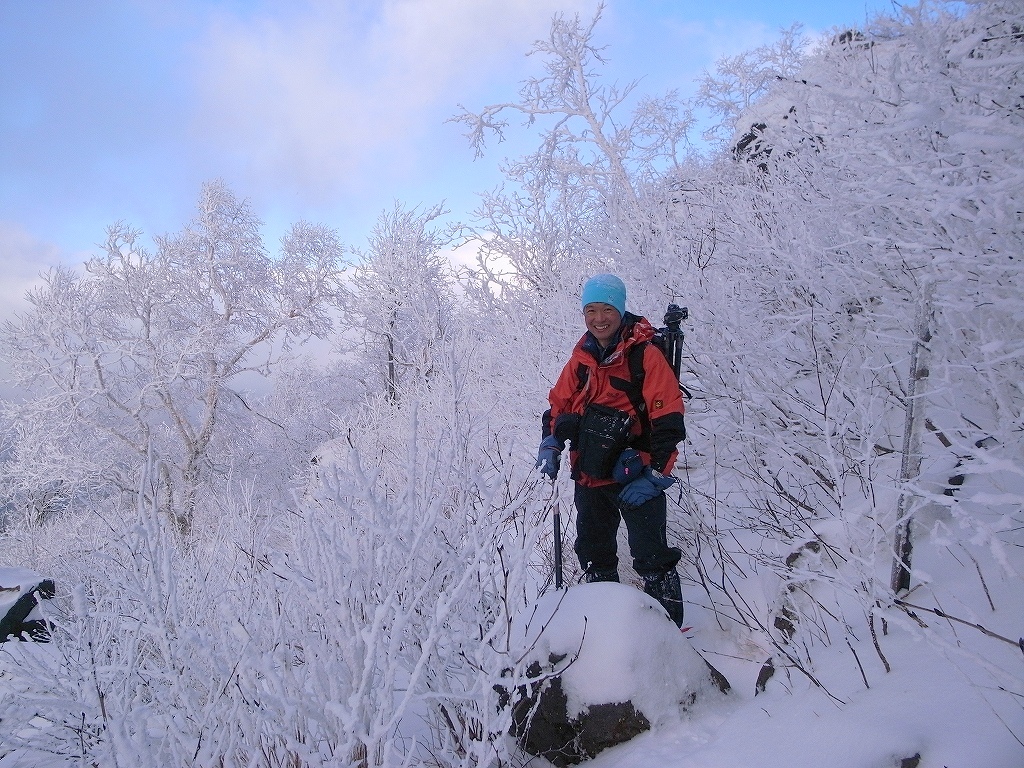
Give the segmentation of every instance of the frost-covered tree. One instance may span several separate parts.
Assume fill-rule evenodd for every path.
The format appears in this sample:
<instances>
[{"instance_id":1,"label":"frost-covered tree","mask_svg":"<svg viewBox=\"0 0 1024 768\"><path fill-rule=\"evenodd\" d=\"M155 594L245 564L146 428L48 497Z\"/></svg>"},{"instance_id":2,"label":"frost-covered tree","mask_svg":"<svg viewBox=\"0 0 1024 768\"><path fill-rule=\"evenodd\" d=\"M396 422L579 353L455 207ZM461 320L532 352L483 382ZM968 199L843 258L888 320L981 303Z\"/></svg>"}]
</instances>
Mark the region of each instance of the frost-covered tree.
<instances>
[{"instance_id":1,"label":"frost-covered tree","mask_svg":"<svg viewBox=\"0 0 1024 768\"><path fill-rule=\"evenodd\" d=\"M659 221L652 220L648 186L668 168L679 168L690 150L687 135L694 118L674 91L659 98L635 97L636 82L620 85L603 81L600 69L606 60L594 34L603 12L602 4L589 22L556 14L548 38L537 41L530 53L543 57L544 75L523 82L518 101L488 105L476 113L465 110L455 119L468 126L467 136L480 154L490 133L502 137L509 124L506 114L521 114L526 124L540 126L539 150L507 165L507 177L523 190L517 194L496 195L484 201L483 216L494 218L493 238L484 243L514 262L519 280L528 280L544 296L562 265L575 266L573 256L627 264L634 253L647 260L656 259L663 245ZM507 242L510 224L533 218L542 223L536 213L547 219L544 231L559 238L555 240Z\"/></svg>"},{"instance_id":2,"label":"frost-covered tree","mask_svg":"<svg viewBox=\"0 0 1024 768\"><path fill-rule=\"evenodd\" d=\"M830 613L851 629L876 617L908 580L927 589L927 577L908 558L915 512L953 539L965 535L989 548L1004 577L1018 578L1005 551L1013 542L1015 483L993 489L990 478L996 465L1020 477L1020 346L1020 299L1011 286L1019 285L1020 218L1021 118L1005 97L1019 82L1019 4L990 4L972 7L911 6L860 31L841 34L802 61L798 75L779 79L743 116L733 140L738 164L721 157L709 167L703 188L716 194L715 256L700 273L699 332L690 336L695 366L710 413L690 421L692 442L701 453L714 452L714 482L742 492L731 501L708 495L715 516L701 519L701 583L720 594L715 599L793 658L809 653L816 642L829 642ZM767 602L745 589L732 565L749 560L780 575L778 593ZM741 550L720 558L713 543L724 529L741 541ZM681 211L679 230L686 232L686 211ZM707 473L694 473L699 488Z\"/></svg>"},{"instance_id":3,"label":"frost-covered tree","mask_svg":"<svg viewBox=\"0 0 1024 768\"><path fill-rule=\"evenodd\" d=\"M717 62L713 73L705 73L700 81L697 100L701 107L712 115L715 120L705 130L705 138L718 142L727 142L735 136L740 118L750 119L749 110L762 102L778 82L796 76L804 61L805 40L801 37L799 24L786 30L776 42L730 57L724 57ZM756 123L751 129L753 138L764 128L764 124Z\"/></svg>"},{"instance_id":4,"label":"frost-covered tree","mask_svg":"<svg viewBox=\"0 0 1024 768\"><path fill-rule=\"evenodd\" d=\"M252 524L250 509L227 503L220 535L183 548L172 523L148 499L108 528L93 525L77 532L73 546L56 526L32 533L45 542L46 570L71 589L54 600L54 653L39 654L33 643L13 643L5 650L4 695L0 697L0 738L6 762L16 755L24 764L168 766L203 765L402 766L425 765L465 768L511 763L511 702L499 700L494 686L525 683L524 663L509 650L511 620L536 594L530 561L540 530L537 519L523 512L528 495L509 499L504 489L523 480L511 466L494 469L466 441L462 430L476 431L473 422L456 417L429 436L419 436L416 420L403 424L411 443L393 484L380 483L378 471L351 448L290 512ZM252 507L265 512L263 501L253 498ZM154 482L152 465L142 474Z\"/></svg>"},{"instance_id":5,"label":"frost-covered tree","mask_svg":"<svg viewBox=\"0 0 1024 768\"><path fill-rule=\"evenodd\" d=\"M7 404L18 433L9 475L30 506L29 514L38 520L40 497L59 496L60 503L136 491L138 470L152 457L159 461L161 504L184 532L191 526L199 492L217 467L231 462L228 443L220 442L234 419L248 418L251 406L243 392L245 375L266 376L274 370L295 341L330 332L329 306L338 292L341 246L333 230L305 223L296 224L282 240L280 255L272 258L262 243L258 220L249 205L219 181L203 186L196 219L177 234L157 238L153 253L143 246L141 233L121 223L110 227L101 255L87 261L84 276L62 267L49 272L42 287L29 293L30 310L3 327L3 349L16 385L26 393L22 401Z\"/></svg>"},{"instance_id":6,"label":"frost-covered tree","mask_svg":"<svg viewBox=\"0 0 1024 768\"><path fill-rule=\"evenodd\" d=\"M799 321L804 336L812 332L835 372L830 389L842 400L863 402L869 392L877 393L882 410L871 418L882 430L870 444L876 452L900 454L895 510L898 556L907 556L908 523L914 507L928 500L919 481L926 440L949 457L947 469L957 460L983 465L992 452L979 449L987 439L1009 447L1021 396L1015 385L1022 356L1003 341L1019 336L1018 298L1009 287L1020 281L1018 252L1023 233L1018 216L1021 173L1021 120L1006 96L1021 81L1016 61L1019 21L1011 4L981 4L968 15L931 5L904 8L899 17L879 19L870 29L840 35L806 62L800 76L779 82L754 111L759 128L756 141L741 148L741 155L757 161L765 191L759 210L777 216L786 204L788 222L801 205L816 231L798 251L817 253L815 273L829 276L805 293L818 316ZM984 351L1001 348L996 376ZM904 566L892 587L907 587L909 574ZM850 434L853 439L865 438L867 423Z\"/></svg>"},{"instance_id":7,"label":"frost-covered tree","mask_svg":"<svg viewBox=\"0 0 1024 768\"><path fill-rule=\"evenodd\" d=\"M691 543L692 577L722 611L752 630L787 663L806 664L813 643L830 641L827 626L837 616L843 628L859 626L892 596L888 573L896 530L921 503L939 503L998 551L1008 518L980 517L967 489L938 496L929 484L957 461L981 473L994 466L995 454L974 444L999 431L1002 459L1020 443L1009 436L1019 418L1019 351L1005 340L1019 337L1019 275L1019 110L1012 96L1019 31L1012 4L990 3L963 14L925 5L806 53L792 29L777 44L723 63L692 107L719 115L718 147L702 161L674 162L664 148L681 145L663 120L644 123L661 130L660 154L644 156L618 91L586 104L600 89L593 27L556 19L550 40L537 45L551 60L548 77L529 81L517 101L463 116L477 142L489 128L505 130L500 114L513 109L541 127L540 148L511 179L529 194L485 199L484 218L499 232L489 242L513 264L499 294L518 302L517 281L533 282L543 299L524 303L537 324L521 330L520 348L565 352L543 334L564 324L560 308L548 306L543 286L575 286L591 264L619 271L630 286L631 308L683 295L696 320L687 363L695 377L684 466L692 493L684 503L696 515L682 520L675 533ZM580 227L558 242L551 201L574 200ZM778 574L777 593L766 597L744 583L741 562ZM594 260L543 257L552 254L589 251ZM957 504L976 512L960 516Z\"/></svg>"},{"instance_id":8,"label":"frost-covered tree","mask_svg":"<svg viewBox=\"0 0 1024 768\"><path fill-rule=\"evenodd\" d=\"M356 331L350 343L357 352L356 359L365 372L375 373L371 380L393 402L406 392L424 385L432 374L436 344L451 321L453 308L451 267L441 251L450 241L431 225L444 211L439 205L424 210L408 209L396 203L393 209L382 213L371 234L367 251L361 255L345 293L346 322Z\"/></svg>"}]
</instances>

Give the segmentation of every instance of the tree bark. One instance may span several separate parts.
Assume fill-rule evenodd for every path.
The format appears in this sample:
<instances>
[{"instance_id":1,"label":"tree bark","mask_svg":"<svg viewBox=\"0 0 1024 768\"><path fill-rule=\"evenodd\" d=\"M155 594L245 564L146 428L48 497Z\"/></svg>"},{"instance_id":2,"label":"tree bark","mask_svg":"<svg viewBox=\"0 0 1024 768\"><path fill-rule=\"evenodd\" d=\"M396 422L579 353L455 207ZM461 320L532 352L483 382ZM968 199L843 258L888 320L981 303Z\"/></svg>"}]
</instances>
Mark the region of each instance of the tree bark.
<instances>
[{"instance_id":1,"label":"tree bark","mask_svg":"<svg viewBox=\"0 0 1024 768\"><path fill-rule=\"evenodd\" d=\"M905 411L905 421L900 478L900 492L897 504L893 562L890 586L895 595L910 588L912 550L913 546L911 527L915 503L907 486L919 476L922 462L921 445L925 419L923 404L929 370L932 315L932 286L923 289L915 327L915 335L911 352Z\"/></svg>"}]
</instances>

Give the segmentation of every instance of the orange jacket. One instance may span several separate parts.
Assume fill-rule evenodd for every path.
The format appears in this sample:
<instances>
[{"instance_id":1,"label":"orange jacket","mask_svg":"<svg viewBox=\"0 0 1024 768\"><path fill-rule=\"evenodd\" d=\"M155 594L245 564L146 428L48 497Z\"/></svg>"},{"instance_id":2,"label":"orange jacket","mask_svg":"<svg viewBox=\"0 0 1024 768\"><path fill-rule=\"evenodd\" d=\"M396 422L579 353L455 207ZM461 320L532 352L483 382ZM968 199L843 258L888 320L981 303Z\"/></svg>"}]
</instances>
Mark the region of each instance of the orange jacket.
<instances>
[{"instance_id":1,"label":"orange jacket","mask_svg":"<svg viewBox=\"0 0 1024 768\"><path fill-rule=\"evenodd\" d=\"M677 378L662 352L649 343L656 331L646 319L626 312L620 332L620 340L603 353L589 330L581 337L549 395L550 409L544 414L542 430L544 437L553 433L559 416L565 414L582 415L587 405L593 402L629 413L633 418L628 444L640 452L646 464L664 474L671 472L677 455L676 446L685 436L683 417L684 407ZM629 364L630 350L642 344L646 345L642 351L643 381L641 390L635 386ZM577 480L581 485L596 486L610 484L613 480L594 478L581 473ZM571 450L570 454L575 476L578 454ZM634 404L642 396L642 408L646 410L647 419ZM631 389L635 392L633 402L629 395Z\"/></svg>"}]
</instances>

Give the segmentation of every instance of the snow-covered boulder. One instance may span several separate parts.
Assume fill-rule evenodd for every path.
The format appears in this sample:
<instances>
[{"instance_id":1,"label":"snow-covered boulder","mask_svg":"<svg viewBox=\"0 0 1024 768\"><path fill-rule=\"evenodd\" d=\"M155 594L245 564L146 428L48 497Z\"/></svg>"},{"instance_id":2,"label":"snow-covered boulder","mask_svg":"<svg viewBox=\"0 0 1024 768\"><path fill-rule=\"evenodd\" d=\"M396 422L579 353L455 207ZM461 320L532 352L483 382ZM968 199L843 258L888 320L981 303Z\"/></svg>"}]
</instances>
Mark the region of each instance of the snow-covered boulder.
<instances>
[{"instance_id":1,"label":"snow-covered boulder","mask_svg":"<svg viewBox=\"0 0 1024 768\"><path fill-rule=\"evenodd\" d=\"M39 601L53 597L55 590L54 582L28 569L22 568L0 568L0 642L26 637L38 641L49 641L49 633L44 619L38 609Z\"/></svg>"},{"instance_id":2,"label":"snow-covered boulder","mask_svg":"<svg viewBox=\"0 0 1024 768\"><path fill-rule=\"evenodd\" d=\"M728 689L728 683L696 652L659 603L636 588L613 582L598 582L544 595L531 609L517 619L513 627L513 643L530 683L518 687L513 713L513 732L526 752L539 755L560 766L576 764L653 727L676 721L703 696L718 695Z\"/></svg>"}]
</instances>

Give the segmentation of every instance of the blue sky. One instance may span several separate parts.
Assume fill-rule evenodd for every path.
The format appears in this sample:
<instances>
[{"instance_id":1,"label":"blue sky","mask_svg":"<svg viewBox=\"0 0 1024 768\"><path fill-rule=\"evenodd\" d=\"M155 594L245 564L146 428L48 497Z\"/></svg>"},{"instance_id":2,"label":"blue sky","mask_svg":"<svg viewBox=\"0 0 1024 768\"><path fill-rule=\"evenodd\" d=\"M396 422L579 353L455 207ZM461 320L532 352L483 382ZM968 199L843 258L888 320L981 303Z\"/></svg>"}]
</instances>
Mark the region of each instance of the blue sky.
<instances>
[{"instance_id":1,"label":"blue sky","mask_svg":"<svg viewBox=\"0 0 1024 768\"><path fill-rule=\"evenodd\" d=\"M82 262L102 239L106 226L121 219L151 235L175 231L189 220L202 182L219 177L252 203L272 237L292 222L303 218L337 227L345 243L361 247L379 213L397 200L411 206L446 202L453 219L467 219L479 192L498 184L500 159L517 146L493 144L486 158L475 161L458 125L444 122L463 104L471 109L515 98L519 83L536 69L535 59L524 56L532 41L545 34L554 12L592 17L597 0L0 0L0 263L4 276L0 297L6 305L48 264ZM812 34L856 24L889 5L881 0L674 0L608 0L597 32L610 60L609 75L623 82L642 77L640 91L654 95L675 87L685 96L695 91L694 79L723 55L733 55L773 40L780 29L799 21Z\"/></svg>"}]
</instances>

